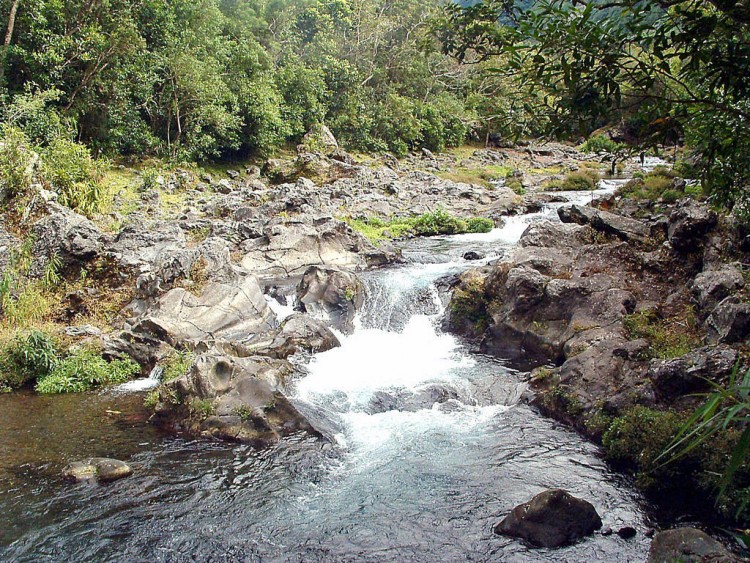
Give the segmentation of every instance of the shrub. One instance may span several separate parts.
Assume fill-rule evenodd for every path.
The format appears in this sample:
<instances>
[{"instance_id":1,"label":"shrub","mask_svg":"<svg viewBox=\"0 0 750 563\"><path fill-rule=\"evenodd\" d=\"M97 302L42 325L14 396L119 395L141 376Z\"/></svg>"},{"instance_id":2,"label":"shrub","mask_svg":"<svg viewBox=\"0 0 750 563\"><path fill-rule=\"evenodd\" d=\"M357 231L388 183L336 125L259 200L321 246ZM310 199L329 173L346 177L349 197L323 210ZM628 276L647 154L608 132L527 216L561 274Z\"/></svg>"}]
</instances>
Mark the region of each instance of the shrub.
<instances>
[{"instance_id":1,"label":"shrub","mask_svg":"<svg viewBox=\"0 0 750 563\"><path fill-rule=\"evenodd\" d=\"M103 202L105 191L101 183L102 175L102 166L93 159L87 147L81 144L61 138L53 141L43 154L43 164L44 178L59 195L61 203L83 214L90 215L98 212Z\"/></svg>"},{"instance_id":2,"label":"shrub","mask_svg":"<svg viewBox=\"0 0 750 563\"><path fill-rule=\"evenodd\" d=\"M10 199L26 192L30 188L32 181L34 156L28 144L28 140L21 130L3 124L0 128L1 139L0 137L0 187L5 193L5 198Z\"/></svg>"},{"instance_id":3,"label":"shrub","mask_svg":"<svg viewBox=\"0 0 750 563\"><path fill-rule=\"evenodd\" d=\"M494 224L491 219L474 217L466 220L466 231L469 233L485 233L489 232L494 228Z\"/></svg>"},{"instance_id":4,"label":"shrub","mask_svg":"<svg viewBox=\"0 0 750 563\"><path fill-rule=\"evenodd\" d=\"M8 390L21 387L27 383L49 374L53 369L59 359L57 344L48 334L37 330L32 330L27 333L18 333L4 349L0 351L0 388Z\"/></svg>"},{"instance_id":5,"label":"shrub","mask_svg":"<svg viewBox=\"0 0 750 563\"><path fill-rule=\"evenodd\" d=\"M466 232L466 224L461 220L451 215L442 209L439 209L433 212L424 214L416 218L413 225L414 230L416 234L424 236L451 234L456 234Z\"/></svg>"},{"instance_id":6,"label":"shrub","mask_svg":"<svg viewBox=\"0 0 750 563\"><path fill-rule=\"evenodd\" d=\"M589 153L596 153L603 152L614 153L624 148L625 145L618 143L603 135L594 135L580 146L581 151Z\"/></svg>"},{"instance_id":7,"label":"shrub","mask_svg":"<svg viewBox=\"0 0 750 563\"><path fill-rule=\"evenodd\" d=\"M678 434L682 421L680 416L670 411L659 411L641 406L637 406L628 410L621 416L615 418L604 433L602 441L607 459L613 463L633 469L636 473L639 484L647 489L657 484L657 480L674 476L679 470L677 466L665 468L657 463L657 459Z\"/></svg>"},{"instance_id":8,"label":"shrub","mask_svg":"<svg viewBox=\"0 0 750 563\"><path fill-rule=\"evenodd\" d=\"M193 365L195 357L190 351L184 351L172 350L163 361L162 366L164 370L162 376L163 382L170 382L184 375Z\"/></svg>"},{"instance_id":9,"label":"shrub","mask_svg":"<svg viewBox=\"0 0 750 563\"><path fill-rule=\"evenodd\" d=\"M591 191L596 189L598 182L600 178L599 173L595 170L588 169L581 171L571 172L561 181L557 181L553 182L549 185L549 189L564 191Z\"/></svg>"},{"instance_id":10,"label":"shrub","mask_svg":"<svg viewBox=\"0 0 750 563\"><path fill-rule=\"evenodd\" d=\"M99 354L92 350L83 348L72 352L65 358L58 362L50 373L36 382L36 391L43 394L51 394L87 391L95 387L122 383L132 378L140 371L140 367L130 359L108 362Z\"/></svg>"}]
</instances>

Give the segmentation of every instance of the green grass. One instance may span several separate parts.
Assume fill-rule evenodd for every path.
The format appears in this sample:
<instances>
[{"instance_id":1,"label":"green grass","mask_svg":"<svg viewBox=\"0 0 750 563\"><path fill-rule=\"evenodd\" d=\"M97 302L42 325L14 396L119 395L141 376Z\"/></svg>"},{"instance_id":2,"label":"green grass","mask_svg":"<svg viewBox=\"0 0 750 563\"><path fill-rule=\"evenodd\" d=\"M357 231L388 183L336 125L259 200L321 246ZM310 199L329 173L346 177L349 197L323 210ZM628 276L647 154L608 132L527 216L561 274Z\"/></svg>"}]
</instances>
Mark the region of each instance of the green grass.
<instances>
[{"instance_id":1,"label":"green grass","mask_svg":"<svg viewBox=\"0 0 750 563\"><path fill-rule=\"evenodd\" d=\"M569 173L563 180L553 180L547 183L545 189L552 191L591 191L595 190L600 179L599 172L591 168Z\"/></svg>"},{"instance_id":2,"label":"green grass","mask_svg":"<svg viewBox=\"0 0 750 563\"><path fill-rule=\"evenodd\" d=\"M71 352L68 356L57 362L49 374L39 379L35 388L38 393L45 394L54 394L86 391L98 387L122 383L131 379L140 371L140 367L130 359L108 362L99 354L92 350L83 348Z\"/></svg>"},{"instance_id":3,"label":"green grass","mask_svg":"<svg viewBox=\"0 0 750 563\"><path fill-rule=\"evenodd\" d=\"M677 358L686 354L698 346L700 342L696 327L697 322L692 311L687 310L677 318L662 319L652 311L639 312L625 317L623 323L629 338L634 339L642 338L648 340L652 356L663 359Z\"/></svg>"},{"instance_id":4,"label":"green grass","mask_svg":"<svg viewBox=\"0 0 750 563\"><path fill-rule=\"evenodd\" d=\"M195 360L194 354L188 351L184 351L172 350L162 362L163 371L162 380L165 382L170 382L186 374L193 364Z\"/></svg>"},{"instance_id":5,"label":"green grass","mask_svg":"<svg viewBox=\"0 0 750 563\"><path fill-rule=\"evenodd\" d=\"M374 243L384 240L388 240L414 236L426 236L490 232L495 225L490 219L482 218L475 218L463 219L453 216L442 210L437 211L417 216L407 217L396 217L385 220L373 217L365 219L359 219L343 218L351 227L362 234Z\"/></svg>"},{"instance_id":6,"label":"green grass","mask_svg":"<svg viewBox=\"0 0 750 563\"><path fill-rule=\"evenodd\" d=\"M438 177L458 183L473 184L481 185L487 187L492 187L495 180L506 178L513 174L514 170L510 167L505 165L488 165L490 166L464 167L459 167L451 171L442 171L437 173Z\"/></svg>"}]
</instances>

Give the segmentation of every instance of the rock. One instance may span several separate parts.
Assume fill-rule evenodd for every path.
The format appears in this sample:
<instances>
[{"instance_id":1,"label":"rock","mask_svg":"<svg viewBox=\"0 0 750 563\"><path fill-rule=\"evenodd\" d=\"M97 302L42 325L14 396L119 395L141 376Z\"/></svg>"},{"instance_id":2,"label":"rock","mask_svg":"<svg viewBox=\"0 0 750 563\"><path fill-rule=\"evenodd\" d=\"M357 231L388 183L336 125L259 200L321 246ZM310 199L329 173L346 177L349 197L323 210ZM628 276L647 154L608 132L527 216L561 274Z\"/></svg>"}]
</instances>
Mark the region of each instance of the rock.
<instances>
[{"instance_id":1,"label":"rock","mask_svg":"<svg viewBox=\"0 0 750 563\"><path fill-rule=\"evenodd\" d=\"M667 400L704 390L706 386L706 379L715 380L720 380L731 373L736 363L738 355L737 351L725 345L701 347L679 358L668 360L653 360L648 372L648 377L651 381L658 396Z\"/></svg>"},{"instance_id":2,"label":"rock","mask_svg":"<svg viewBox=\"0 0 750 563\"><path fill-rule=\"evenodd\" d=\"M518 506L494 528L495 533L521 538L536 547L556 548L576 541L591 534L602 526L602 522L595 508L587 501L574 497L564 490L556 489L546 491L537 495L530 501Z\"/></svg>"},{"instance_id":3,"label":"rock","mask_svg":"<svg viewBox=\"0 0 750 563\"><path fill-rule=\"evenodd\" d=\"M297 288L297 297L302 311L330 322L333 327L346 333L352 332L354 328L353 322L357 311L361 308L364 297L364 289L361 282L354 273L336 268L313 266L306 270Z\"/></svg>"},{"instance_id":4,"label":"rock","mask_svg":"<svg viewBox=\"0 0 750 563\"><path fill-rule=\"evenodd\" d=\"M226 172L227 175L230 179L235 180L239 178L240 174L238 171L230 169L229 168Z\"/></svg>"},{"instance_id":5,"label":"rock","mask_svg":"<svg viewBox=\"0 0 750 563\"><path fill-rule=\"evenodd\" d=\"M261 175L261 171L260 167L254 165L246 168L246 173L251 180L255 180L259 179Z\"/></svg>"},{"instance_id":6,"label":"rock","mask_svg":"<svg viewBox=\"0 0 750 563\"><path fill-rule=\"evenodd\" d=\"M719 303L709 316L706 322L706 326L708 331L709 339L715 342L728 343L734 343L743 341L750 336L750 304L740 301L736 296L730 296Z\"/></svg>"},{"instance_id":7,"label":"rock","mask_svg":"<svg viewBox=\"0 0 750 563\"><path fill-rule=\"evenodd\" d=\"M691 199L683 199L669 217L668 239L674 248L682 252L696 250L700 247L703 238L717 223L717 214L705 205L698 203Z\"/></svg>"},{"instance_id":8,"label":"rock","mask_svg":"<svg viewBox=\"0 0 750 563\"><path fill-rule=\"evenodd\" d=\"M628 526L620 528L617 532L618 536L623 539L631 539L633 538L638 534L635 528Z\"/></svg>"},{"instance_id":9,"label":"rock","mask_svg":"<svg viewBox=\"0 0 750 563\"><path fill-rule=\"evenodd\" d=\"M548 221L531 223L526 229L519 240L519 246L524 247L562 248L569 249L591 241L591 230L575 224L555 223Z\"/></svg>"},{"instance_id":10,"label":"rock","mask_svg":"<svg viewBox=\"0 0 750 563\"><path fill-rule=\"evenodd\" d=\"M254 336L248 341L218 341L216 345L218 349L237 357L263 356L279 359L285 359L299 352L315 353L328 351L340 345L336 336L322 322L304 314L295 314L284 320L279 328ZM200 344L199 349L207 348L207 344Z\"/></svg>"},{"instance_id":11,"label":"rock","mask_svg":"<svg viewBox=\"0 0 750 563\"><path fill-rule=\"evenodd\" d=\"M109 241L109 237L100 231L91 221L68 208L54 203L47 203L50 214L38 221L32 229L34 240L34 255L50 257L56 254L61 260L64 269L73 268L78 268L98 258Z\"/></svg>"},{"instance_id":12,"label":"rock","mask_svg":"<svg viewBox=\"0 0 750 563\"><path fill-rule=\"evenodd\" d=\"M0 276L1 276L10 263L11 253L20 246L20 242L16 237L12 235L0 224Z\"/></svg>"},{"instance_id":13,"label":"rock","mask_svg":"<svg viewBox=\"0 0 750 563\"><path fill-rule=\"evenodd\" d=\"M89 458L91 459L72 463L63 470L63 477L70 480L81 481L89 481L93 480L101 482L109 482L130 476L133 472L132 468L124 462L115 459L101 458Z\"/></svg>"},{"instance_id":14,"label":"rock","mask_svg":"<svg viewBox=\"0 0 750 563\"><path fill-rule=\"evenodd\" d=\"M325 125L320 124L314 127L303 137L302 142L306 149L312 151L318 150L327 154L327 153L340 147L335 137L329 128Z\"/></svg>"},{"instance_id":15,"label":"rock","mask_svg":"<svg viewBox=\"0 0 750 563\"><path fill-rule=\"evenodd\" d=\"M648 242L651 232L650 227L640 221L605 211L583 206L574 205L569 207L562 207L557 211L562 223L576 223L582 225L588 225L597 230L605 233L614 235L625 241L634 241L642 244Z\"/></svg>"},{"instance_id":16,"label":"rock","mask_svg":"<svg viewBox=\"0 0 750 563\"><path fill-rule=\"evenodd\" d=\"M286 436L300 432L305 432L314 436L321 436L280 390L286 378L292 374L294 368L287 361L260 357L239 358L228 356L217 350L213 350L199 356L188 373L162 386L159 390L159 401L155 409L154 421L164 426L197 434L262 446L274 443Z\"/></svg>"},{"instance_id":17,"label":"rock","mask_svg":"<svg viewBox=\"0 0 750 563\"><path fill-rule=\"evenodd\" d=\"M226 179L222 179L217 183L215 188L218 193L224 194L228 194L233 193L234 189L231 182Z\"/></svg>"},{"instance_id":18,"label":"rock","mask_svg":"<svg viewBox=\"0 0 750 563\"><path fill-rule=\"evenodd\" d=\"M242 261L242 266L262 279L270 279L301 274L310 266L321 265L357 270L361 270L373 265L381 265L398 260L396 255L377 248L361 235L342 222L327 218L318 224L311 225L301 221L272 226L266 230L263 237L245 242L246 254Z\"/></svg>"},{"instance_id":19,"label":"rock","mask_svg":"<svg viewBox=\"0 0 750 563\"><path fill-rule=\"evenodd\" d=\"M647 563L673 563L677 561L684 563L705 563L710 562L721 563L729 563L742 561L731 553L719 542L700 530L693 528L679 528L657 533L652 541L648 556Z\"/></svg>"},{"instance_id":20,"label":"rock","mask_svg":"<svg viewBox=\"0 0 750 563\"><path fill-rule=\"evenodd\" d=\"M470 261L480 260L485 258L485 253L474 251L469 251L464 254L463 257L465 260Z\"/></svg>"},{"instance_id":21,"label":"rock","mask_svg":"<svg viewBox=\"0 0 750 563\"><path fill-rule=\"evenodd\" d=\"M698 274L693 281L690 288L697 303L700 309L707 312L712 310L717 304L730 295L745 286L744 279L741 272L734 265L728 264L719 270L707 271Z\"/></svg>"}]
</instances>

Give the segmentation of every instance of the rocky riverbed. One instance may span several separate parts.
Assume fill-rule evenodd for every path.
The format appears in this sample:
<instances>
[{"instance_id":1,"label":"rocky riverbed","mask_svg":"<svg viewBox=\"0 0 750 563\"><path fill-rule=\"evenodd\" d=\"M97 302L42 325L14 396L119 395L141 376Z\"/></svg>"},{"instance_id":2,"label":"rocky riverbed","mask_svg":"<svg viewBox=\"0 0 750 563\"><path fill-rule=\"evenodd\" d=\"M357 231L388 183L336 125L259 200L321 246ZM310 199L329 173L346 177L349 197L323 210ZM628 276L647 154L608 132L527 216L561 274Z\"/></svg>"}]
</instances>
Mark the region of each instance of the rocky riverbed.
<instances>
[{"instance_id":1,"label":"rocky riverbed","mask_svg":"<svg viewBox=\"0 0 750 563\"><path fill-rule=\"evenodd\" d=\"M55 320L73 344L95 346L109 359L131 357L158 387L147 398L152 423L173 432L266 447L302 434L321 444L337 442L337 429L289 394L310 356L334 350L353 332L367 291L361 272L415 261L399 243L370 239L352 226L362 222L438 212L463 220L486 216L499 227L520 214L539 211L552 202L566 200L542 188L568 172L598 166L597 159L562 145L534 145L505 150L479 149L462 157L425 152L402 161L387 158L362 164L336 148L325 154L302 153L292 160L270 160L264 168L229 170L225 179L178 170L141 194L142 208L126 216L86 218L56 203L41 187L20 225L7 216L7 228L0 228L0 247L19 248L23 231L33 234L33 272L40 277L54 258L66 280L83 280L63 298L64 307ZM640 406L658 412L696 404L692 394L706 389L704 378L729 375L741 354L750 330L750 308L745 299L745 234L726 217L719 217L705 205L688 198L674 203L638 203L608 195L590 205L557 205L559 220L530 222L516 248L476 248L462 260L479 266L459 274L449 269L438 285L448 303L443 328L468 338L482 354L502 359L507 366L532 371L527 400L544 414L564 422L600 442L613 423ZM684 325L683 338L667 352L660 349L652 327L674 332ZM400 397L380 394L367 409L410 411ZM165 193L183 190L186 205L170 215L159 202ZM433 295L426 290L409 302L420 311L442 312ZM461 397L439 389L422 398L430 408ZM476 171L500 167L497 180L456 181ZM114 313L92 325L103 308ZM121 223L114 233L104 226ZM635 162L622 172L632 174ZM11 266L0 258L0 269Z\"/></svg>"}]
</instances>

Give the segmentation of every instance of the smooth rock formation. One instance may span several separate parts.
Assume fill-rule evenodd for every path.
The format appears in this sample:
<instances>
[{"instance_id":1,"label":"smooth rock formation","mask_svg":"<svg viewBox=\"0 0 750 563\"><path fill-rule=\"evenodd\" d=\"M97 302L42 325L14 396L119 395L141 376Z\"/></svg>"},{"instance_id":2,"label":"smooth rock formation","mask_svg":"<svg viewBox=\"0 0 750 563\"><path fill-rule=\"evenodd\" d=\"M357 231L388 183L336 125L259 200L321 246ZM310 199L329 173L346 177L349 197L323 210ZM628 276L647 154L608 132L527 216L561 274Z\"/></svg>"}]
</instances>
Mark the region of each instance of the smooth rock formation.
<instances>
[{"instance_id":1,"label":"smooth rock formation","mask_svg":"<svg viewBox=\"0 0 750 563\"><path fill-rule=\"evenodd\" d=\"M535 547L557 548L572 543L592 534L603 525L595 508L587 501L574 497L564 490L554 489L538 494L530 501L518 506L494 528L495 533L520 538Z\"/></svg>"}]
</instances>

